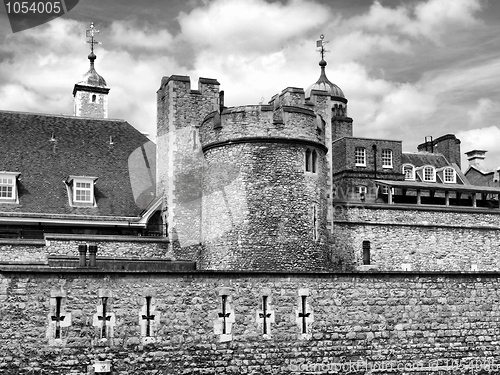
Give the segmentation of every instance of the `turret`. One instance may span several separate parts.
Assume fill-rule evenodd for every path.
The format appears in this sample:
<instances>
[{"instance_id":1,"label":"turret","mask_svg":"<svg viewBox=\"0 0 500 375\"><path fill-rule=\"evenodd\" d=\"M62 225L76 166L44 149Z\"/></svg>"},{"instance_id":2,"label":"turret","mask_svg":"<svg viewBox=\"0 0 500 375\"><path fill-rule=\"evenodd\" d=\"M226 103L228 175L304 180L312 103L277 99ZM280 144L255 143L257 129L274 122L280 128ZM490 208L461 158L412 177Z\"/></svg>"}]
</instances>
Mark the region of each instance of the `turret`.
<instances>
[{"instance_id":1,"label":"turret","mask_svg":"<svg viewBox=\"0 0 500 375\"><path fill-rule=\"evenodd\" d=\"M157 92L157 161L157 196L164 196L163 212L164 222L175 256L179 259L186 259L197 260L199 256L201 237L201 205L203 161L203 156L198 136L198 127L206 115L219 108L219 83L215 79L199 78L198 90L192 90L189 77L175 75L168 77L163 77L160 88Z\"/></svg>"},{"instance_id":2,"label":"turret","mask_svg":"<svg viewBox=\"0 0 500 375\"><path fill-rule=\"evenodd\" d=\"M325 144L325 123L314 110L314 106L304 98L304 89L287 88L267 105L258 105L228 108L213 112L204 119L200 128L200 137L206 166L203 181L202 228L203 248L199 266L204 269L317 271L328 269L327 190L327 148Z\"/></svg>"},{"instance_id":3,"label":"turret","mask_svg":"<svg viewBox=\"0 0 500 375\"><path fill-rule=\"evenodd\" d=\"M79 81L75 84L73 92L74 100L74 115L77 116L99 118L108 118L108 94L110 90L107 86L106 82L103 77L98 74L95 69L95 64L96 56L94 53L94 45L98 43L94 38L95 33L100 32L95 29L93 23L91 23L90 28L87 32L87 35L90 39L86 42L91 44L91 52L88 56L90 63L90 68L88 72L81 77Z\"/></svg>"}]
</instances>

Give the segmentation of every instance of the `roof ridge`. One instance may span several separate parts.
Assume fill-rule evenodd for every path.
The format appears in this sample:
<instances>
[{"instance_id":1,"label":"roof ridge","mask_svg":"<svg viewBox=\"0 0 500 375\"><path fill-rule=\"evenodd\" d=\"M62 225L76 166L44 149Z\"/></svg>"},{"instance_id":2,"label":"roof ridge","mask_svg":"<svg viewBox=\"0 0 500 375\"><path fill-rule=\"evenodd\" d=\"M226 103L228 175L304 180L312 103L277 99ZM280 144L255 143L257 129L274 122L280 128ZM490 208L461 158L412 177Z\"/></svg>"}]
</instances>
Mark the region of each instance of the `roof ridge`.
<instances>
[{"instance_id":1,"label":"roof ridge","mask_svg":"<svg viewBox=\"0 0 500 375\"><path fill-rule=\"evenodd\" d=\"M79 119L104 121L121 122L126 122L126 120L124 119L112 118L97 118L81 116L68 115L64 114L52 114L33 112L17 111L1 110L0 108L0 113L13 114L20 114L37 116L56 117L72 119L76 119L77 120Z\"/></svg>"}]
</instances>

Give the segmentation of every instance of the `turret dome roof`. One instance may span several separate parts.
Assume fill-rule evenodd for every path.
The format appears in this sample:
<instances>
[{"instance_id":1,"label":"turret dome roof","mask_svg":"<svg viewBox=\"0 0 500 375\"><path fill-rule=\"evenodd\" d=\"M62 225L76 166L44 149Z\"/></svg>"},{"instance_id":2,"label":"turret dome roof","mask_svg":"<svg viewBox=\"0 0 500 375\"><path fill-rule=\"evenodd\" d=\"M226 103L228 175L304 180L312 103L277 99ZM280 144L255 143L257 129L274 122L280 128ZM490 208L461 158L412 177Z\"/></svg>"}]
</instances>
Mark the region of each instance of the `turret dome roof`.
<instances>
[{"instance_id":1,"label":"turret dome roof","mask_svg":"<svg viewBox=\"0 0 500 375\"><path fill-rule=\"evenodd\" d=\"M318 81L306 89L305 94L306 97L310 97L312 90L318 90L327 91L331 96L335 97L346 98L341 88L327 79L325 71L325 67L327 64L325 60L321 60L319 64L321 68L321 73Z\"/></svg>"}]
</instances>

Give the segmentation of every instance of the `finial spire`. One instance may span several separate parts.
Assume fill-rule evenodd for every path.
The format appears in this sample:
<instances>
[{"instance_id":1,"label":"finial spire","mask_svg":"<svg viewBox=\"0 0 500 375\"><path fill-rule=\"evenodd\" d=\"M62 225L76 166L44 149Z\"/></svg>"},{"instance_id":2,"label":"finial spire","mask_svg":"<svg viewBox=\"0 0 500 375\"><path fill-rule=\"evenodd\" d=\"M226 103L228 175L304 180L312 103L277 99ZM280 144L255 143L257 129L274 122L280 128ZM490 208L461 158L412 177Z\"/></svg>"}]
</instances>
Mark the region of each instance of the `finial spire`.
<instances>
[{"instance_id":1,"label":"finial spire","mask_svg":"<svg viewBox=\"0 0 500 375\"><path fill-rule=\"evenodd\" d=\"M320 36L320 40L317 40L317 48L319 48L318 52L319 51L321 55L321 59L320 66L322 66L326 65L326 61L324 59L324 54L328 52L330 52L324 48L326 43L328 43L328 41L324 41L324 34L321 34Z\"/></svg>"},{"instance_id":2,"label":"finial spire","mask_svg":"<svg viewBox=\"0 0 500 375\"><path fill-rule=\"evenodd\" d=\"M96 30L93 22L91 22L90 27L90 29L86 30L86 37L90 39L85 42L91 45L91 52L88 57L91 63L91 67L93 67L96 56L94 53L94 46L101 43L96 40L95 39L94 37L98 32L99 34L99 30Z\"/></svg>"},{"instance_id":3,"label":"finial spire","mask_svg":"<svg viewBox=\"0 0 500 375\"><path fill-rule=\"evenodd\" d=\"M98 32L99 34L99 30L96 30L93 22L91 22L90 27L90 29L86 30L86 37L90 39L85 42L91 44L91 53L95 52L94 51L94 45L98 44L102 44L101 43L95 40L94 37Z\"/></svg>"}]
</instances>

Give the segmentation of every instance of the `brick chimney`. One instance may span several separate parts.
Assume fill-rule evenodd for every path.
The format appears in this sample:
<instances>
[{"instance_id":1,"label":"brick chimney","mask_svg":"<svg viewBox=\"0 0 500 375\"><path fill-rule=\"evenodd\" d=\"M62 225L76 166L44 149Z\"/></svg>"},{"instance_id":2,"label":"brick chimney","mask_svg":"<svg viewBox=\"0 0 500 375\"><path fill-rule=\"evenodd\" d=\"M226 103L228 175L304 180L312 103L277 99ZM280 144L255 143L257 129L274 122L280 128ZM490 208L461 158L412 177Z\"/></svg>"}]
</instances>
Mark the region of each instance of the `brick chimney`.
<instances>
[{"instance_id":1,"label":"brick chimney","mask_svg":"<svg viewBox=\"0 0 500 375\"><path fill-rule=\"evenodd\" d=\"M456 163L460 169L461 167L461 157L460 146L461 142L454 134L448 134L434 139L430 136L425 137L425 142L417 146L418 151L421 152L439 153L443 154L450 163Z\"/></svg>"},{"instance_id":2,"label":"brick chimney","mask_svg":"<svg viewBox=\"0 0 500 375\"><path fill-rule=\"evenodd\" d=\"M467 158L468 158L469 166L473 166L480 170L484 170L484 163L485 155L487 151L483 150L471 150L473 151L466 152Z\"/></svg>"}]
</instances>

